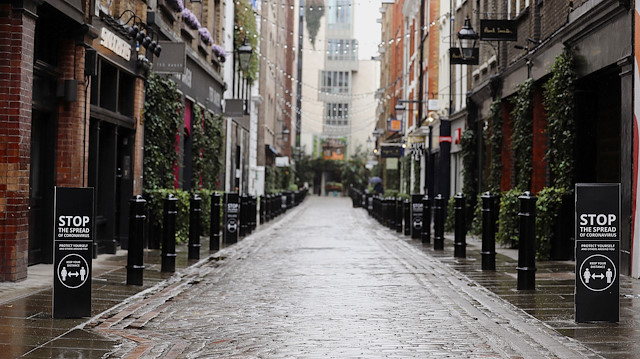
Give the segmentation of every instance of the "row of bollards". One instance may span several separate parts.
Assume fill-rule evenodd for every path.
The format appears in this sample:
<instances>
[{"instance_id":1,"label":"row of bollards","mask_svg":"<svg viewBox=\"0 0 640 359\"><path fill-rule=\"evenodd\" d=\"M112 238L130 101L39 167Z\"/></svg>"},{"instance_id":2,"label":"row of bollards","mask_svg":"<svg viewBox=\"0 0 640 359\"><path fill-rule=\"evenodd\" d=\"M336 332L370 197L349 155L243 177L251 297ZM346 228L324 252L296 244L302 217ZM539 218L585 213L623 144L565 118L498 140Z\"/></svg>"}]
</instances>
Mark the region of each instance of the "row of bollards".
<instances>
[{"instance_id":1,"label":"row of bollards","mask_svg":"<svg viewBox=\"0 0 640 359\"><path fill-rule=\"evenodd\" d=\"M383 225L399 233L403 233L413 239L421 239L422 244L429 244L431 240L431 220L433 214L433 250L444 250L444 229L446 214L445 199L439 193L433 200L433 207L432 202L428 195L412 195L411 200L362 192L352 188L349 193L354 207L364 207L371 216ZM518 290L535 290L535 215L537 198L527 191L520 196L519 233L518 268L516 268L518 276L517 285ZM499 196L486 191L481 197L482 203L482 245L481 249L482 265L482 270L496 270L496 258L495 241L499 210ZM449 215L454 215L454 257L461 258L466 258L466 233L467 229L465 196L461 193L454 195L454 213Z\"/></svg>"},{"instance_id":2,"label":"row of bollards","mask_svg":"<svg viewBox=\"0 0 640 359\"><path fill-rule=\"evenodd\" d=\"M289 209L300 204L305 198L308 190L304 189L299 191L289 191L260 197L230 193L221 194L216 192L211 196L210 225L210 240L209 251L218 251L222 243L229 245L250 234L256 229L259 215L261 224L271 220L284 213ZM145 229L147 222L147 202L140 194L130 200L129 231L129 241L127 259L127 284L134 285L143 285ZM176 252L176 225L178 214L177 205L178 199L170 193L163 201L162 239L161 246L161 272L175 272ZM188 260L199 260L201 245L200 240L202 217L202 199L199 195L195 194L190 197L189 217Z\"/></svg>"}]
</instances>

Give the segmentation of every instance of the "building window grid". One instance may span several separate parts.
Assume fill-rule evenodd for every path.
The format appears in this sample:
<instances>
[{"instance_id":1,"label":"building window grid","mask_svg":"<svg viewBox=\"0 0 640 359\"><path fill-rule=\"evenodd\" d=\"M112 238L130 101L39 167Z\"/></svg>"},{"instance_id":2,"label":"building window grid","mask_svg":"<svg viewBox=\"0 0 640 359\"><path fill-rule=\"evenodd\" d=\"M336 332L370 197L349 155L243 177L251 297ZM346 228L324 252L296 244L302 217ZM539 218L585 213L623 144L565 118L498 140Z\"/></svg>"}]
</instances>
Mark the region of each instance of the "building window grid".
<instances>
[{"instance_id":1,"label":"building window grid","mask_svg":"<svg viewBox=\"0 0 640 359\"><path fill-rule=\"evenodd\" d=\"M350 91L351 75L351 71L321 71L321 79L322 83L321 87L321 91L326 93L339 94L348 94Z\"/></svg>"},{"instance_id":2,"label":"building window grid","mask_svg":"<svg viewBox=\"0 0 640 359\"><path fill-rule=\"evenodd\" d=\"M529 7L530 3L530 0L509 0L507 3L507 11L509 19L513 19L518 17L525 9Z\"/></svg>"},{"instance_id":3,"label":"building window grid","mask_svg":"<svg viewBox=\"0 0 640 359\"><path fill-rule=\"evenodd\" d=\"M356 39L329 39L327 43L327 60L332 61L355 61L357 56L358 43Z\"/></svg>"},{"instance_id":4,"label":"building window grid","mask_svg":"<svg viewBox=\"0 0 640 359\"><path fill-rule=\"evenodd\" d=\"M349 107L349 103L325 103L325 125L344 126L348 126Z\"/></svg>"},{"instance_id":5,"label":"building window grid","mask_svg":"<svg viewBox=\"0 0 640 359\"><path fill-rule=\"evenodd\" d=\"M350 0L329 0L329 8L328 25L329 29L346 29L350 28L351 24L351 5Z\"/></svg>"}]
</instances>

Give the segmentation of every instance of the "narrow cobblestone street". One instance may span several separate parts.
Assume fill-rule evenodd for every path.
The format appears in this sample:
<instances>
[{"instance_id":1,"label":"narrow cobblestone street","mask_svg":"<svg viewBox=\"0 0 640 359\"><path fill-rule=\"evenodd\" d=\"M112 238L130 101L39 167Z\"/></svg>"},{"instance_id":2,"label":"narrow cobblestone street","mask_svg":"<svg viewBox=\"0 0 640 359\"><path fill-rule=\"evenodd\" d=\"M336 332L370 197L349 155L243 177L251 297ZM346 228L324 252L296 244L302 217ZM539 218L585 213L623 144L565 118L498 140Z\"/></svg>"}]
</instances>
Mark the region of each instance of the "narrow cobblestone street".
<instances>
[{"instance_id":1,"label":"narrow cobblestone street","mask_svg":"<svg viewBox=\"0 0 640 359\"><path fill-rule=\"evenodd\" d=\"M395 233L381 226L360 209L353 209L346 198L312 197L277 221L240 242L219 252L217 258L188 269L178 278L168 281L163 287L148 291L109 311L88 326L123 343L111 352L110 357L169 358L424 358L443 357L466 358L574 358L599 357L576 341L563 336L417 248Z\"/></svg>"}]
</instances>

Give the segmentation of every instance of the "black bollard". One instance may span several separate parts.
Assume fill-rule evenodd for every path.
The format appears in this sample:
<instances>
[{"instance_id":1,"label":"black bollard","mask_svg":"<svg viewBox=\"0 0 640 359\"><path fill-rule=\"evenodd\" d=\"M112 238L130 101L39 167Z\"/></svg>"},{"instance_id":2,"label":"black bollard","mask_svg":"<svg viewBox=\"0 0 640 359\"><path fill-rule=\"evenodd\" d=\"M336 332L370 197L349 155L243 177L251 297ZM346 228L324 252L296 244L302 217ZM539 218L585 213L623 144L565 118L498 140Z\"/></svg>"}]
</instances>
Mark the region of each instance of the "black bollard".
<instances>
[{"instance_id":1,"label":"black bollard","mask_svg":"<svg viewBox=\"0 0 640 359\"><path fill-rule=\"evenodd\" d=\"M249 197L249 221L248 234L250 234L256 229L257 225L257 199L255 195L253 195Z\"/></svg>"},{"instance_id":2,"label":"black bollard","mask_svg":"<svg viewBox=\"0 0 640 359\"><path fill-rule=\"evenodd\" d=\"M409 236L411 235L411 208L409 199L405 199L403 202L404 214L404 235Z\"/></svg>"},{"instance_id":3,"label":"black bollard","mask_svg":"<svg viewBox=\"0 0 640 359\"><path fill-rule=\"evenodd\" d=\"M260 216L259 221L260 224L264 224L265 223L266 211L266 199L265 195L263 195L259 197L259 212Z\"/></svg>"},{"instance_id":4,"label":"black bollard","mask_svg":"<svg viewBox=\"0 0 640 359\"><path fill-rule=\"evenodd\" d=\"M434 250L444 250L444 224L445 220L444 215L444 199L440 193L434 198Z\"/></svg>"},{"instance_id":5,"label":"black bollard","mask_svg":"<svg viewBox=\"0 0 640 359\"><path fill-rule=\"evenodd\" d=\"M201 212L201 204L202 200L201 197L195 194L190 198L190 210L189 231L188 254L188 259L194 259L196 260L200 258L200 249L201 245L200 240Z\"/></svg>"},{"instance_id":6,"label":"black bollard","mask_svg":"<svg viewBox=\"0 0 640 359\"><path fill-rule=\"evenodd\" d=\"M216 251L220 249L220 241L221 237L220 233L221 209L221 200L222 196L218 193L214 193L211 198L210 228L210 251Z\"/></svg>"},{"instance_id":7,"label":"black bollard","mask_svg":"<svg viewBox=\"0 0 640 359\"><path fill-rule=\"evenodd\" d=\"M163 225L162 230L163 234L162 239L161 266L161 272L175 272L175 261L176 259L175 244L176 223L177 213L176 207L178 199L171 194L163 200L164 204L163 209Z\"/></svg>"},{"instance_id":8,"label":"black bollard","mask_svg":"<svg viewBox=\"0 0 640 359\"><path fill-rule=\"evenodd\" d=\"M239 237L244 238L248 231L248 224L249 216L248 212L249 208L248 203L248 198L246 194L242 194L240 197L240 226Z\"/></svg>"},{"instance_id":9,"label":"black bollard","mask_svg":"<svg viewBox=\"0 0 640 359\"><path fill-rule=\"evenodd\" d=\"M482 247L481 251L482 261L482 270L496 270L495 259L496 255L495 248L495 239L497 216L497 196L493 196L490 192L486 192L481 196L482 200Z\"/></svg>"},{"instance_id":10,"label":"black bollard","mask_svg":"<svg viewBox=\"0 0 640 359\"><path fill-rule=\"evenodd\" d=\"M535 228L536 206L537 198L527 191L518 197L520 201L519 224L518 266L517 268L517 290L535 290L535 274L536 270L535 263Z\"/></svg>"},{"instance_id":11,"label":"black bollard","mask_svg":"<svg viewBox=\"0 0 640 359\"><path fill-rule=\"evenodd\" d=\"M455 221L454 236L454 257L462 258L466 257L466 234L465 203L465 196L461 193L459 193L454 196L454 217Z\"/></svg>"},{"instance_id":12,"label":"black bollard","mask_svg":"<svg viewBox=\"0 0 640 359\"><path fill-rule=\"evenodd\" d=\"M394 200L395 214L395 229L397 233L403 233L403 201L401 197L397 197L395 201Z\"/></svg>"},{"instance_id":13,"label":"black bollard","mask_svg":"<svg viewBox=\"0 0 640 359\"><path fill-rule=\"evenodd\" d=\"M129 236L127 264L127 276L126 285L143 285L143 272L145 267L143 258L144 254L143 246L144 242L144 223L146 219L145 211L146 201L141 195L137 195L129 201L130 205L129 226Z\"/></svg>"},{"instance_id":14,"label":"black bollard","mask_svg":"<svg viewBox=\"0 0 640 359\"><path fill-rule=\"evenodd\" d=\"M424 244L429 244L431 241L431 200L427 194L422 198L423 208L423 218L421 233L421 242Z\"/></svg>"},{"instance_id":15,"label":"black bollard","mask_svg":"<svg viewBox=\"0 0 640 359\"><path fill-rule=\"evenodd\" d=\"M392 204L396 202L394 197L387 197L386 200L387 222L387 226L391 229L395 230L395 206Z\"/></svg>"}]
</instances>

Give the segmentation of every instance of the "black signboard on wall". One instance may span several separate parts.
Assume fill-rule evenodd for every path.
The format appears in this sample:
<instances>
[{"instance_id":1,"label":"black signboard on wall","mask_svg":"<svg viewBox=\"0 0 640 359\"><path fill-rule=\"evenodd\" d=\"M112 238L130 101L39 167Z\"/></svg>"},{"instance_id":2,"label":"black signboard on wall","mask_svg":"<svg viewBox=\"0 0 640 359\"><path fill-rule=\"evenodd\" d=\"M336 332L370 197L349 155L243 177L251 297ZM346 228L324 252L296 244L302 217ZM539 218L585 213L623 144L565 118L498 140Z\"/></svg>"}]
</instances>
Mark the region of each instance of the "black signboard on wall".
<instances>
[{"instance_id":1,"label":"black signboard on wall","mask_svg":"<svg viewBox=\"0 0 640 359\"><path fill-rule=\"evenodd\" d=\"M75 188L55 187L54 216L54 241L53 307L53 318L78 318L91 316L91 284L94 229L94 188Z\"/></svg>"},{"instance_id":2,"label":"black signboard on wall","mask_svg":"<svg viewBox=\"0 0 640 359\"><path fill-rule=\"evenodd\" d=\"M517 41L517 22L514 20L498 20L480 19L480 39L484 41Z\"/></svg>"},{"instance_id":3,"label":"black signboard on wall","mask_svg":"<svg viewBox=\"0 0 640 359\"><path fill-rule=\"evenodd\" d=\"M611 184L595 183L591 184L576 184L575 190L576 202L576 229L575 233L576 243L575 318L576 322L604 321L611 322L619 322L619 273L620 251L620 184Z\"/></svg>"}]
</instances>

